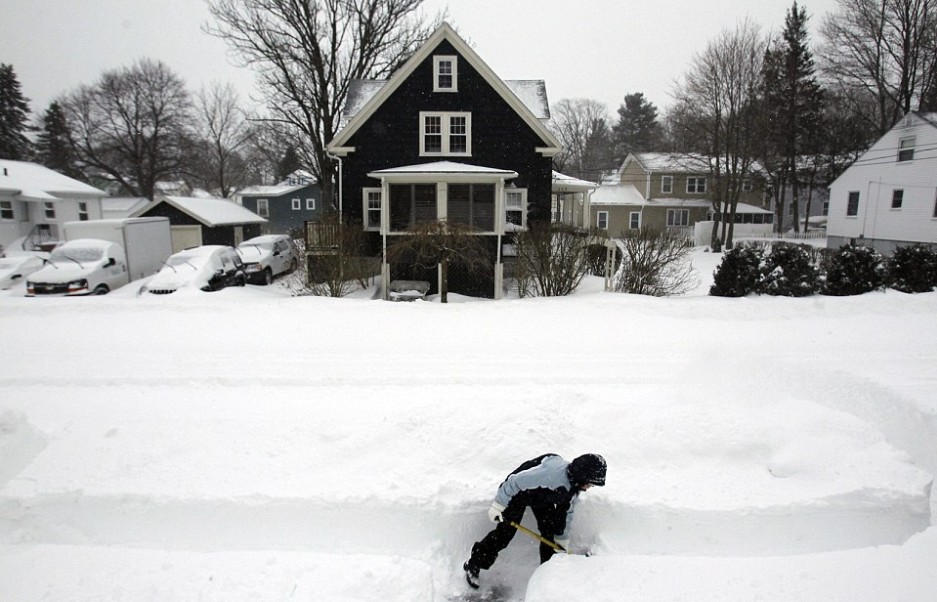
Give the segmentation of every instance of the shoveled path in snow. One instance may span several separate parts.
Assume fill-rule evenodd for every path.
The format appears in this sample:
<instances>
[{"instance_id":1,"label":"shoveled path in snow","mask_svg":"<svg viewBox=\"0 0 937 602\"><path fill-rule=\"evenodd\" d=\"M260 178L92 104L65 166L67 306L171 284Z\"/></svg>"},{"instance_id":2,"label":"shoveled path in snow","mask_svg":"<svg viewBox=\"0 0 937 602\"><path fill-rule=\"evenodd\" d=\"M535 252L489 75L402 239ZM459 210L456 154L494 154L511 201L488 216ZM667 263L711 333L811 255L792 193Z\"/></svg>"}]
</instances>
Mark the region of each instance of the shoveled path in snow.
<instances>
[{"instance_id":1,"label":"shoveled path in snow","mask_svg":"<svg viewBox=\"0 0 937 602\"><path fill-rule=\"evenodd\" d=\"M674 575L736 579L742 591L775 591L783 576L798 575L777 599L881 600L870 596L886 571L915 573L921 549L935 549L926 488L937 467L934 420L919 395L935 393L933 354L907 357L900 370L917 384L900 390L880 361L902 352L901 337L933 336L933 326L875 317L896 338L869 350L865 321L843 319L839 306L806 321L792 311L786 324L759 318L775 304L731 304L738 330L717 327L686 306L703 300L673 300L662 321L653 302L613 296L583 306L557 299L547 312L516 309L525 303L404 306L321 300L282 300L268 323L232 334L212 327L214 320L249 325L257 310L244 302L172 307L116 299L79 309L80 321L14 304L15 319L0 318L14 340L0 359L5 458L0 471L0 592L23 602L86 587L112 593L105 600L166 599L166 576L188 583L204 599L394 599L441 601L462 586L456 570L472 541L488 528L483 512L497 484L513 463L544 451L605 453L611 464L609 487L585 496L574 543L595 547L599 556L551 563L537 572L526 600L545 602L570 591L565 584L604 574L625 599L678 600L684 593ZM519 597L533 569L533 544L519 538L488 581L505 581ZM48 344L28 337L39 325L65 332L50 365ZM852 597L823 597L829 573L856 583ZM90 352L87 340L116 322L123 326ZM904 298L908 311L935 311L935 300ZM733 353L714 362L707 352L715 339ZM794 353L788 340L805 336L807 354ZM369 325L342 338L341 324ZM424 333L453 333L447 345L439 341ZM315 314L316 324L296 328ZM162 326L157 338L148 323Z\"/></svg>"}]
</instances>

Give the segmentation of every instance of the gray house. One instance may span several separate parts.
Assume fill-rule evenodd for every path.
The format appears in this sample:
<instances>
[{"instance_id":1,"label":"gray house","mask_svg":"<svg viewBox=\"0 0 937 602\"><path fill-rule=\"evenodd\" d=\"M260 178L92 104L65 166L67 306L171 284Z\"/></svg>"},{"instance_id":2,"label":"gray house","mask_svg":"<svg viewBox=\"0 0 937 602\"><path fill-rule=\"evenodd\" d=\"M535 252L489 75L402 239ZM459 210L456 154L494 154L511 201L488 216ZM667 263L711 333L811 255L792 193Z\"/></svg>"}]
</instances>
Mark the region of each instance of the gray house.
<instances>
[{"instance_id":1,"label":"gray house","mask_svg":"<svg viewBox=\"0 0 937 602\"><path fill-rule=\"evenodd\" d=\"M279 184L271 186L253 186L240 191L236 196L236 201L245 208L268 220L263 227L263 234L289 234L294 231L303 232L305 222L320 219L325 211L321 201L321 189L317 182L289 179Z\"/></svg>"}]
</instances>

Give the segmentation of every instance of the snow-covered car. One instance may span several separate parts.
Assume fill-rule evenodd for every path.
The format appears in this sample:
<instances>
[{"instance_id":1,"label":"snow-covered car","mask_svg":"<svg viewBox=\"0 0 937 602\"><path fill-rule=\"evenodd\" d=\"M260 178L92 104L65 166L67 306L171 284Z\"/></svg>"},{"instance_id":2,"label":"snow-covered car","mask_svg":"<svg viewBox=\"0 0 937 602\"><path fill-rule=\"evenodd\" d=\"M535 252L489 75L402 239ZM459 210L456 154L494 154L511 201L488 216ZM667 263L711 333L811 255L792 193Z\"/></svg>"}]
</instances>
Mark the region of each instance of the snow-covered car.
<instances>
[{"instance_id":1,"label":"snow-covered car","mask_svg":"<svg viewBox=\"0 0 937 602\"><path fill-rule=\"evenodd\" d=\"M128 274L125 251L122 246L112 242L96 239L76 239L64 243L52 250L45 266L28 277L26 297L45 296L76 296L105 294L128 283Z\"/></svg>"},{"instance_id":2,"label":"snow-covered car","mask_svg":"<svg viewBox=\"0 0 937 602\"><path fill-rule=\"evenodd\" d=\"M147 281L141 288L140 293L169 294L183 288L199 289L205 291L214 291L230 286L244 286L247 279L240 256L233 247L221 245L207 245L184 250L170 256L161 270Z\"/></svg>"},{"instance_id":3,"label":"snow-covered car","mask_svg":"<svg viewBox=\"0 0 937 602\"><path fill-rule=\"evenodd\" d=\"M253 283L271 284L275 276L294 270L296 265L294 256L292 239L285 235L264 235L247 240L240 244L237 249L242 258L249 281Z\"/></svg>"},{"instance_id":4,"label":"snow-covered car","mask_svg":"<svg viewBox=\"0 0 937 602\"><path fill-rule=\"evenodd\" d=\"M7 290L17 285L24 283L27 276L37 271L43 267L43 260L34 255L19 255L8 257L0 258L0 290Z\"/></svg>"}]
</instances>

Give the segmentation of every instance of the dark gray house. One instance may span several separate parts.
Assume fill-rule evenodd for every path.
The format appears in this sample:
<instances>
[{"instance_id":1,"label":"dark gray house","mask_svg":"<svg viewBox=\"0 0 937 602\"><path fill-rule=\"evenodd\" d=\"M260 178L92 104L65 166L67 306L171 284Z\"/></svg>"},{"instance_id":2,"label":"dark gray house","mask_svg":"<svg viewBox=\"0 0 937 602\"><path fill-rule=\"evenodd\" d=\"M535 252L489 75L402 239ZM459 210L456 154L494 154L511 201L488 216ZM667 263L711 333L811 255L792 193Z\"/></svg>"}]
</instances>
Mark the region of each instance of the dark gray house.
<instances>
[{"instance_id":1,"label":"dark gray house","mask_svg":"<svg viewBox=\"0 0 937 602\"><path fill-rule=\"evenodd\" d=\"M242 206L267 220L263 228L263 234L288 234L302 232L306 221L316 221L321 217L325 209L322 205L321 187L317 184L304 179L288 179L281 183L271 186L254 186L246 188L237 194L238 201Z\"/></svg>"},{"instance_id":2,"label":"dark gray house","mask_svg":"<svg viewBox=\"0 0 937 602\"><path fill-rule=\"evenodd\" d=\"M501 297L504 251L517 231L525 229L530 222L550 220L552 181L552 157L560 151L560 144L544 124L550 114L543 80L503 81L448 24L442 24L427 41L388 81L353 81L343 115L343 127L329 145L329 152L339 157L342 180L340 207L348 220L362 224L372 254L381 256L385 297L391 279L412 277L412 266L388 266L383 250L416 223L442 220L455 221L473 228L490 252L491 268L487 275L461 275L450 270L448 282L451 291L474 296ZM420 276L431 283L430 293L438 291L438 271L433 268Z\"/></svg>"}]
</instances>

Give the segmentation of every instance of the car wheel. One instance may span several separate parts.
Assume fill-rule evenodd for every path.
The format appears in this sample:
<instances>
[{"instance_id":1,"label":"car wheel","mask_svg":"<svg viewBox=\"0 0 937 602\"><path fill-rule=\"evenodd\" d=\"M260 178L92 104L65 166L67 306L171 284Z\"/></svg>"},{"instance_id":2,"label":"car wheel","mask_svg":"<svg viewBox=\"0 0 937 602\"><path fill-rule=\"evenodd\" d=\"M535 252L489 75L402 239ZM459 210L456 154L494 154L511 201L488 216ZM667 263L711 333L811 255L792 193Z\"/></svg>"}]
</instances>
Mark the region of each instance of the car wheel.
<instances>
[{"instance_id":1,"label":"car wheel","mask_svg":"<svg viewBox=\"0 0 937 602\"><path fill-rule=\"evenodd\" d=\"M101 284L94 288L92 295L104 295L108 293L109 289L106 285L102 284Z\"/></svg>"},{"instance_id":2,"label":"car wheel","mask_svg":"<svg viewBox=\"0 0 937 602\"><path fill-rule=\"evenodd\" d=\"M243 274L239 274L241 275L238 275L235 281L235 285L241 287L247 286L246 285L246 278Z\"/></svg>"},{"instance_id":3,"label":"car wheel","mask_svg":"<svg viewBox=\"0 0 937 602\"><path fill-rule=\"evenodd\" d=\"M263 283L266 285L271 285L274 279L272 272L270 268L266 268L263 273Z\"/></svg>"}]
</instances>

